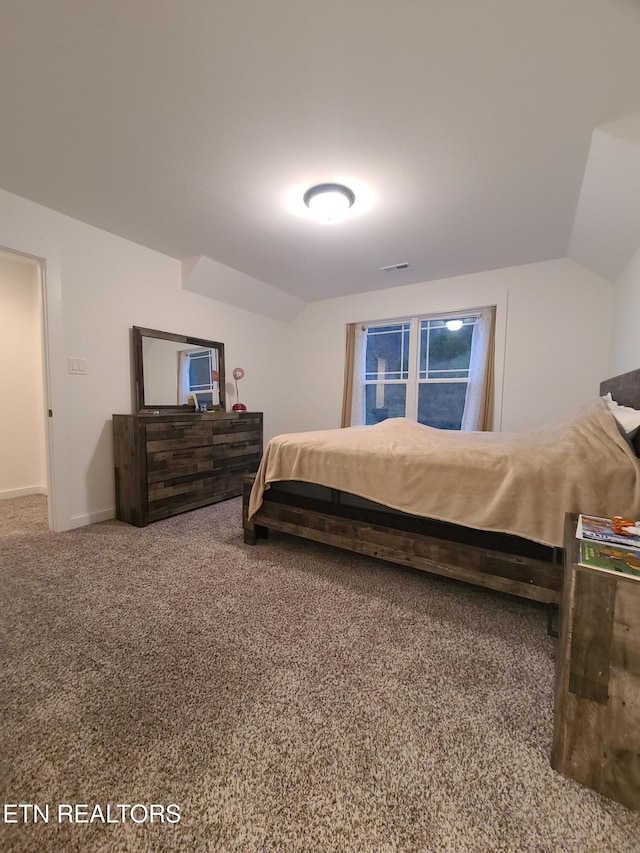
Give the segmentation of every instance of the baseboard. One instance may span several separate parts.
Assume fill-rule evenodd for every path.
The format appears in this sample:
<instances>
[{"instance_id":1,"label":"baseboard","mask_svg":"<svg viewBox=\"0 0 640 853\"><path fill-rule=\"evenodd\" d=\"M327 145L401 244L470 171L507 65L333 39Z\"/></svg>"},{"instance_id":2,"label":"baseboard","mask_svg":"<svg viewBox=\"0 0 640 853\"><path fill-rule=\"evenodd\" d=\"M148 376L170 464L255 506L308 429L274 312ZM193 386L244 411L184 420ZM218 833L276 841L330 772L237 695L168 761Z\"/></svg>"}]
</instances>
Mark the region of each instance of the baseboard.
<instances>
[{"instance_id":1,"label":"baseboard","mask_svg":"<svg viewBox=\"0 0 640 853\"><path fill-rule=\"evenodd\" d=\"M113 508L77 516L73 516L70 520L70 529L76 528L103 521L109 520L115 518L115 507Z\"/></svg>"},{"instance_id":2,"label":"baseboard","mask_svg":"<svg viewBox=\"0 0 640 853\"><path fill-rule=\"evenodd\" d=\"M21 497L38 494L47 496L47 486L32 486L30 487L25 487L17 489L13 489L0 491L0 500Z\"/></svg>"}]
</instances>

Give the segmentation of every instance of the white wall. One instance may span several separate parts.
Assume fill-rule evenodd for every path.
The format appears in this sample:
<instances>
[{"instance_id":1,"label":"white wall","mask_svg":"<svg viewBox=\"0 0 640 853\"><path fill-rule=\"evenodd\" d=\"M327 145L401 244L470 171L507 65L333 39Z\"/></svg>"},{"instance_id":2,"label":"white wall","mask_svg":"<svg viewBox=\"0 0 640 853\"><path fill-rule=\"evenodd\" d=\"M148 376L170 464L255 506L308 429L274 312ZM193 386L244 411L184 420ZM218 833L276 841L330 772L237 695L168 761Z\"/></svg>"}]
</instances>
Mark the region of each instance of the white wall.
<instances>
[{"instance_id":1,"label":"white wall","mask_svg":"<svg viewBox=\"0 0 640 853\"><path fill-rule=\"evenodd\" d=\"M18 249L56 260L48 264L60 279L62 327L53 360L54 414L63 437L58 452L65 460L63 472L55 480L65 479L61 529L113 516L115 503L112 444L112 414L132 412L130 328L134 325L224 342L227 371L241 365L246 371L240 391L247 408L265 413L265 438L285 430L284 388L280 383L286 351L286 324L181 289L181 262L0 190L0 247ZM84 358L87 362L87 375L67 375L66 357ZM229 395L229 408L236 399Z\"/></svg>"},{"instance_id":2,"label":"white wall","mask_svg":"<svg viewBox=\"0 0 640 853\"><path fill-rule=\"evenodd\" d=\"M146 405L166 406L179 404L179 353L186 348L184 343L170 341L144 336L142 340L142 354L144 366L144 399Z\"/></svg>"},{"instance_id":3,"label":"white wall","mask_svg":"<svg viewBox=\"0 0 640 853\"><path fill-rule=\"evenodd\" d=\"M640 112L599 128L594 131L568 251L570 256L604 275L615 283L613 315L611 329L611 376L640 368L640 212Z\"/></svg>"},{"instance_id":4,"label":"white wall","mask_svg":"<svg viewBox=\"0 0 640 853\"><path fill-rule=\"evenodd\" d=\"M35 493L46 493L46 480L42 351L41 300L39 270L36 262L27 263L15 261L0 255L0 399L2 403L2 416L0 420L0 499Z\"/></svg>"},{"instance_id":5,"label":"white wall","mask_svg":"<svg viewBox=\"0 0 640 853\"><path fill-rule=\"evenodd\" d=\"M600 381L608 376L609 330L614 289L608 282L568 258L316 302L307 305L293 323L289 378L290 395L289 418L291 431L338 427L340 420L346 323L397 318L422 313L432 313L497 304L496 353L496 423L504 431L519 431L547 423L595 397Z\"/></svg>"},{"instance_id":6,"label":"white wall","mask_svg":"<svg viewBox=\"0 0 640 853\"><path fill-rule=\"evenodd\" d=\"M509 291L508 327L505 354L505 375L503 409L503 431L517 431L550 422L597 397L601 380L616 374L611 369L609 357L614 288L611 283L569 259L514 268L512 284L507 283L511 271L500 271Z\"/></svg>"},{"instance_id":7,"label":"white wall","mask_svg":"<svg viewBox=\"0 0 640 853\"><path fill-rule=\"evenodd\" d=\"M616 283L614 307L614 316L612 328L612 344L611 357L612 375L623 373L640 368L640 246Z\"/></svg>"}]
</instances>

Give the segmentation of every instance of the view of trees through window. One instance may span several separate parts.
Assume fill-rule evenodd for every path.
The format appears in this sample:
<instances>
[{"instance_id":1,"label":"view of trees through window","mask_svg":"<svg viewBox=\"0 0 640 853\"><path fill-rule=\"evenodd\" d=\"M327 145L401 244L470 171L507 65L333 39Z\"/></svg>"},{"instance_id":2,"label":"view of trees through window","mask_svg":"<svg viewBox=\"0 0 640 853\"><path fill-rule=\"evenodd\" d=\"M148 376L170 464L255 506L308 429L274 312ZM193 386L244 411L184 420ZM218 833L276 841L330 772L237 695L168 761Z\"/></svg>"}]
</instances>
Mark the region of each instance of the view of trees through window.
<instances>
[{"instance_id":1,"label":"view of trees through window","mask_svg":"<svg viewBox=\"0 0 640 853\"><path fill-rule=\"evenodd\" d=\"M404 322L366 327L365 335L365 371L364 384L366 424L376 423L391 417L409 417L429 426L448 429L460 429L464 409L470 361L472 336L477 315L417 318Z\"/></svg>"}]
</instances>

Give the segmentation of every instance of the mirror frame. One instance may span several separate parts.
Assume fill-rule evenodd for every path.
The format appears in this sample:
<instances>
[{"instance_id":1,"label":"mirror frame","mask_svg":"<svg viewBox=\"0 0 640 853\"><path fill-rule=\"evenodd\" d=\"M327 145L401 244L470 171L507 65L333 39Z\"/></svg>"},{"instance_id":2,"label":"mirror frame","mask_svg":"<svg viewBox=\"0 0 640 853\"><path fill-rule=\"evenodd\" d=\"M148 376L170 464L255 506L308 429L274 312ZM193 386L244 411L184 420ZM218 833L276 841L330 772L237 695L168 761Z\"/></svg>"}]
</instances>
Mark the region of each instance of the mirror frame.
<instances>
[{"instance_id":1,"label":"mirror frame","mask_svg":"<svg viewBox=\"0 0 640 853\"><path fill-rule=\"evenodd\" d=\"M224 358L224 343L139 327L132 326L133 358L136 408L138 412L159 411L192 412L196 414L194 407L188 404L178 404L172 405L154 404L145 400L144 383L143 337L167 340L210 349L217 349L219 356L219 382L220 404L210 406L209 411L226 411L225 363Z\"/></svg>"}]
</instances>

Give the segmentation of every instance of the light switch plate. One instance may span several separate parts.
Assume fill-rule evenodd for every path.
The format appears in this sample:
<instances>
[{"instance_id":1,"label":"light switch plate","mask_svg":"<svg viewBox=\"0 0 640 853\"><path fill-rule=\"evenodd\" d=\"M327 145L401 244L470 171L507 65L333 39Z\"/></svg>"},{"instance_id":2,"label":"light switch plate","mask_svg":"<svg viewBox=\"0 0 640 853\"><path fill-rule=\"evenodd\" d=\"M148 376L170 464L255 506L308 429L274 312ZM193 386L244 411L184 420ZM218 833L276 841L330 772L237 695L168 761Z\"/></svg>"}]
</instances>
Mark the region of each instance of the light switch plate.
<instances>
[{"instance_id":1,"label":"light switch plate","mask_svg":"<svg viewBox=\"0 0 640 853\"><path fill-rule=\"evenodd\" d=\"M78 375L86 375L87 371L87 364L86 359L82 358L74 358L68 357L68 373Z\"/></svg>"}]
</instances>

